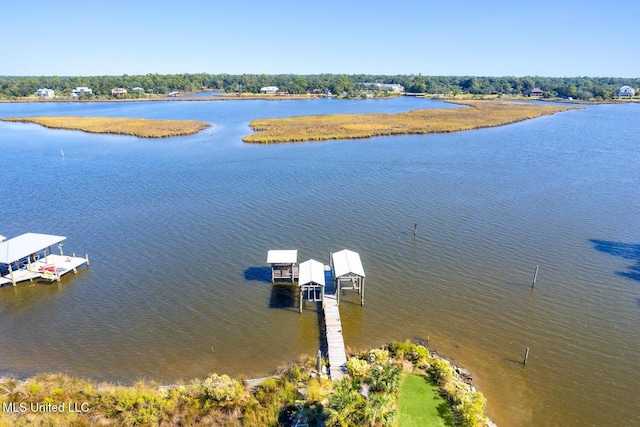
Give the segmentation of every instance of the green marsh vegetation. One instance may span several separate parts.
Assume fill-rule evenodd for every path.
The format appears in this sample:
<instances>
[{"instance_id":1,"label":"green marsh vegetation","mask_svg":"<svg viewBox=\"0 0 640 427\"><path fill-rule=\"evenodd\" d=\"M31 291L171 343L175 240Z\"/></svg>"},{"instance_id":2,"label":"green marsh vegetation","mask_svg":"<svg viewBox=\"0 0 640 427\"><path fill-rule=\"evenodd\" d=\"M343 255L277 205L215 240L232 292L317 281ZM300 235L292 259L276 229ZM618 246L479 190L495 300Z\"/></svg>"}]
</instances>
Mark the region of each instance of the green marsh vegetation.
<instances>
[{"instance_id":1,"label":"green marsh vegetation","mask_svg":"<svg viewBox=\"0 0 640 427\"><path fill-rule=\"evenodd\" d=\"M505 125L573 109L578 109L582 107L494 101L466 101L458 103L469 108L416 110L404 113L392 114L348 114L305 116L254 120L249 125L257 132L242 139L249 143L278 143L363 138L388 135L444 133Z\"/></svg>"},{"instance_id":2,"label":"green marsh vegetation","mask_svg":"<svg viewBox=\"0 0 640 427\"><path fill-rule=\"evenodd\" d=\"M432 355L424 346L408 342L394 342L383 348L361 352L348 361L347 366L350 376L334 383L314 372L314 360L310 357L281 368L273 376L263 380L255 387L248 386L241 380L215 374L203 379L170 386L161 386L155 382L140 381L129 387L105 383L97 383L60 374L42 374L24 381L0 377L0 427L21 425L100 426L191 426L200 425L223 426L293 426L297 422L311 426L345 427L354 426L410 426L422 420L433 420L433 426L483 426L486 419L484 412L485 398L460 380L454 368L445 360ZM62 407L61 411L33 410L32 405ZM443 400L434 400L434 393L439 394Z\"/></svg>"},{"instance_id":3,"label":"green marsh vegetation","mask_svg":"<svg viewBox=\"0 0 640 427\"><path fill-rule=\"evenodd\" d=\"M49 128L58 129L79 130L92 133L128 135L146 138L159 138L194 134L209 127L208 123L191 120L156 120L136 118L87 117L61 116L57 117L47 116L39 117L2 118L2 121L36 123Z\"/></svg>"}]
</instances>

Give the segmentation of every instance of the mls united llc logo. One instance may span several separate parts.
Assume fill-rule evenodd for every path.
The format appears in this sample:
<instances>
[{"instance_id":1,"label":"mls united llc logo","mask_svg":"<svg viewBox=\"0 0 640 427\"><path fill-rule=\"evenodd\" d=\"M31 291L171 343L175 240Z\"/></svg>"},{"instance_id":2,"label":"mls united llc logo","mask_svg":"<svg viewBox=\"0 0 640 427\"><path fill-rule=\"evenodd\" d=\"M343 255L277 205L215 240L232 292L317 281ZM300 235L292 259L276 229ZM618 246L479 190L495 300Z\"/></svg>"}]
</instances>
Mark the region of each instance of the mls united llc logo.
<instances>
[{"instance_id":1,"label":"mls united llc logo","mask_svg":"<svg viewBox=\"0 0 640 427\"><path fill-rule=\"evenodd\" d=\"M9 402L11 403L2 402L2 412L23 413L31 412L34 413L84 413L89 412L89 404L86 402L81 403L75 402L69 402L57 404L48 403L24 402Z\"/></svg>"}]
</instances>

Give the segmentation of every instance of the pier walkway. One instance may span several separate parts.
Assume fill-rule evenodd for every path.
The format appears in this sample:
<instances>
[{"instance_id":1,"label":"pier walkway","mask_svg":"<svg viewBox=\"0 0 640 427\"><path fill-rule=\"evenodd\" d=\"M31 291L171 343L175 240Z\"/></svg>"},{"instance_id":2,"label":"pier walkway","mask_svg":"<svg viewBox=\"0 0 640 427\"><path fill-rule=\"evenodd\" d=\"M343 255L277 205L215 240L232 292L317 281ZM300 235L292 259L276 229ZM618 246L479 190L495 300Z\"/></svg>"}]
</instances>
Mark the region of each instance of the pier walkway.
<instances>
[{"instance_id":1,"label":"pier walkway","mask_svg":"<svg viewBox=\"0 0 640 427\"><path fill-rule=\"evenodd\" d=\"M299 299L299 310L302 314L304 302L322 302L322 319L318 321L321 329L321 353L326 342L326 351L324 355L328 359L330 379L336 381L348 376L347 367L347 358L339 308L341 290L354 290L360 294L360 303L364 306L364 285L365 273L358 253L345 249L338 252L330 254L330 264L326 265L313 259L297 264L297 250L269 250L267 254L267 263L271 264L271 275L273 284L278 279L290 279L292 285L298 287Z\"/></svg>"},{"instance_id":2,"label":"pier walkway","mask_svg":"<svg viewBox=\"0 0 640 427\"><path fill-rule=\"evenodd\" d=\"M346 363L347 359L342 329L336 290L333 284L333 280L328 280L325 287L324 304L324 314L325 330L327 346L327 353L329 364L329 372L330 378L334 381L340 380L347 375ZM326 271L328 266L324 266Z\"/></svg>"}]
</instances>

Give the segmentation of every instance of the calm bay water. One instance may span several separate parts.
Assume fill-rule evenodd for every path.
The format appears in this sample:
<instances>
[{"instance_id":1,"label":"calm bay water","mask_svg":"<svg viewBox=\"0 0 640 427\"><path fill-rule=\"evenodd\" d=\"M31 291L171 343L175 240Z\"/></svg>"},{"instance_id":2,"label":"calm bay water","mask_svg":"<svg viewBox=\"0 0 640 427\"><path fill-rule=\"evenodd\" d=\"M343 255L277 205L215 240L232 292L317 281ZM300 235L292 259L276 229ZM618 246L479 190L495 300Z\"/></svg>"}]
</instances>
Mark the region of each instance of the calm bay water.
<instances>
[{"instance_id":1,"label":"calm bay water","mask_svg":"<svg viewBox=\"0 0 640 427\"><path fill-rule=\"evenodd\" d=\"M315 354L320 343L316 311L310 303L300 316L281 290L264 279L267 249L299 249L299 261L314 258L328 263L329 252L347 248L360 252L367 275L366 306L360 308L356 296L347 294L340 307L346 344L356 350L396 340L429 338L429 346L473 372L476 384L489 400L488 413L501 426L603 426L640 425L640 149L640 105L600 105L503 127L445 135L383 137L366 140L262 146L241 143L253 118L341 112L397 112L420 108L453 108L435 101L400 98L375 101L265 101L0 104L0 117L35 115L82 115L193 119L211 122L215 127L190 137L151 140L50 130L34 125L0 122L0 233L10 238L28 231L66 235L65 252L89 253L91 266L54 284L0 288L0 372L26 376L45 371L130 383L142 377L168 382L219 373L261 375L302 354ZM536 263L541 266L535 290L530 287ZM525 347L531 347L528 365L522 366Z\"/></svg>"}]
</instances>

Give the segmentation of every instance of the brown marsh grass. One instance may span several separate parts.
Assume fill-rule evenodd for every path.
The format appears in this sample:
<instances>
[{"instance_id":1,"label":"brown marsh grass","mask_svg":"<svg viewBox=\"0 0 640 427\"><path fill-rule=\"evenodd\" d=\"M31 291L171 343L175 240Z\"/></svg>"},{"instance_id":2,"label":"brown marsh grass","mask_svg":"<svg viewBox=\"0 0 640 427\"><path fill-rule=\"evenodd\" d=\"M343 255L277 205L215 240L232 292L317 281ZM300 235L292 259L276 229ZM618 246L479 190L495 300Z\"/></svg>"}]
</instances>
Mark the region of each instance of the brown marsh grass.
<instances>
[{"instance_id":1,"label":"brown marsh grass","mask_svg":"<svg viewBox=\"0 0 640 427\"><path fill-rule=\"evenodd\" d=\"M315 369L315 357L306 356L278 369L275 375L260 380L252 386L230 376L213 374L206 378L164 386L152 381L139 380L130 386L94 382L61 374L40 374L22 381L9 377L0 377L0 426L187 426L254 427L292 425L296 419L311 426L376 425L394 425L398 394L397 386L401 376L412 373L431 379L441 390L460 425L478 427L487 425L484 413L485 398L463 381L449 362L434 355L423 345L406 341L392 343L382 348L362 351L346 362L350 377L335 383L326 378L319 378ZM372 422L370 415L385 409L387 422ZM361 394L364 384L370 385L367 397Z\"/></svg>"},{"instance_id":2,"label":"brown marsh grass","mask_svg":"<svg viewBox=\"0 0 640 427\"><path fill-rule=\"evenodd\" d=\"M441 133L467 130L505 125L573 109L577 109L581 107L509 102L481 101L465 101L457 103L469 108L416 110L397 114L350 114L303 116L286 118L262 119L252 121L250 125L257 133L244 137L243 141L250 143L271 143L316 141L336 139L350 139L389 135Z\"/></svg>"},{"instance_id":3,"label":"brown marsh grass","mask_svg":"<svg viewBox=\"0 0 640 427\"><path fill-rule=\"evenodd\" d=\"M43 116L41 117L2 118L3 121L36 123L49 128L79 130L91 133L112 134L129 135L146 138L157 138L188 135L196 133L210 126L210 124L193 120L156 120L136 118L85 117L62 116L58 117Z\"/></svg>"}]
</instances>

